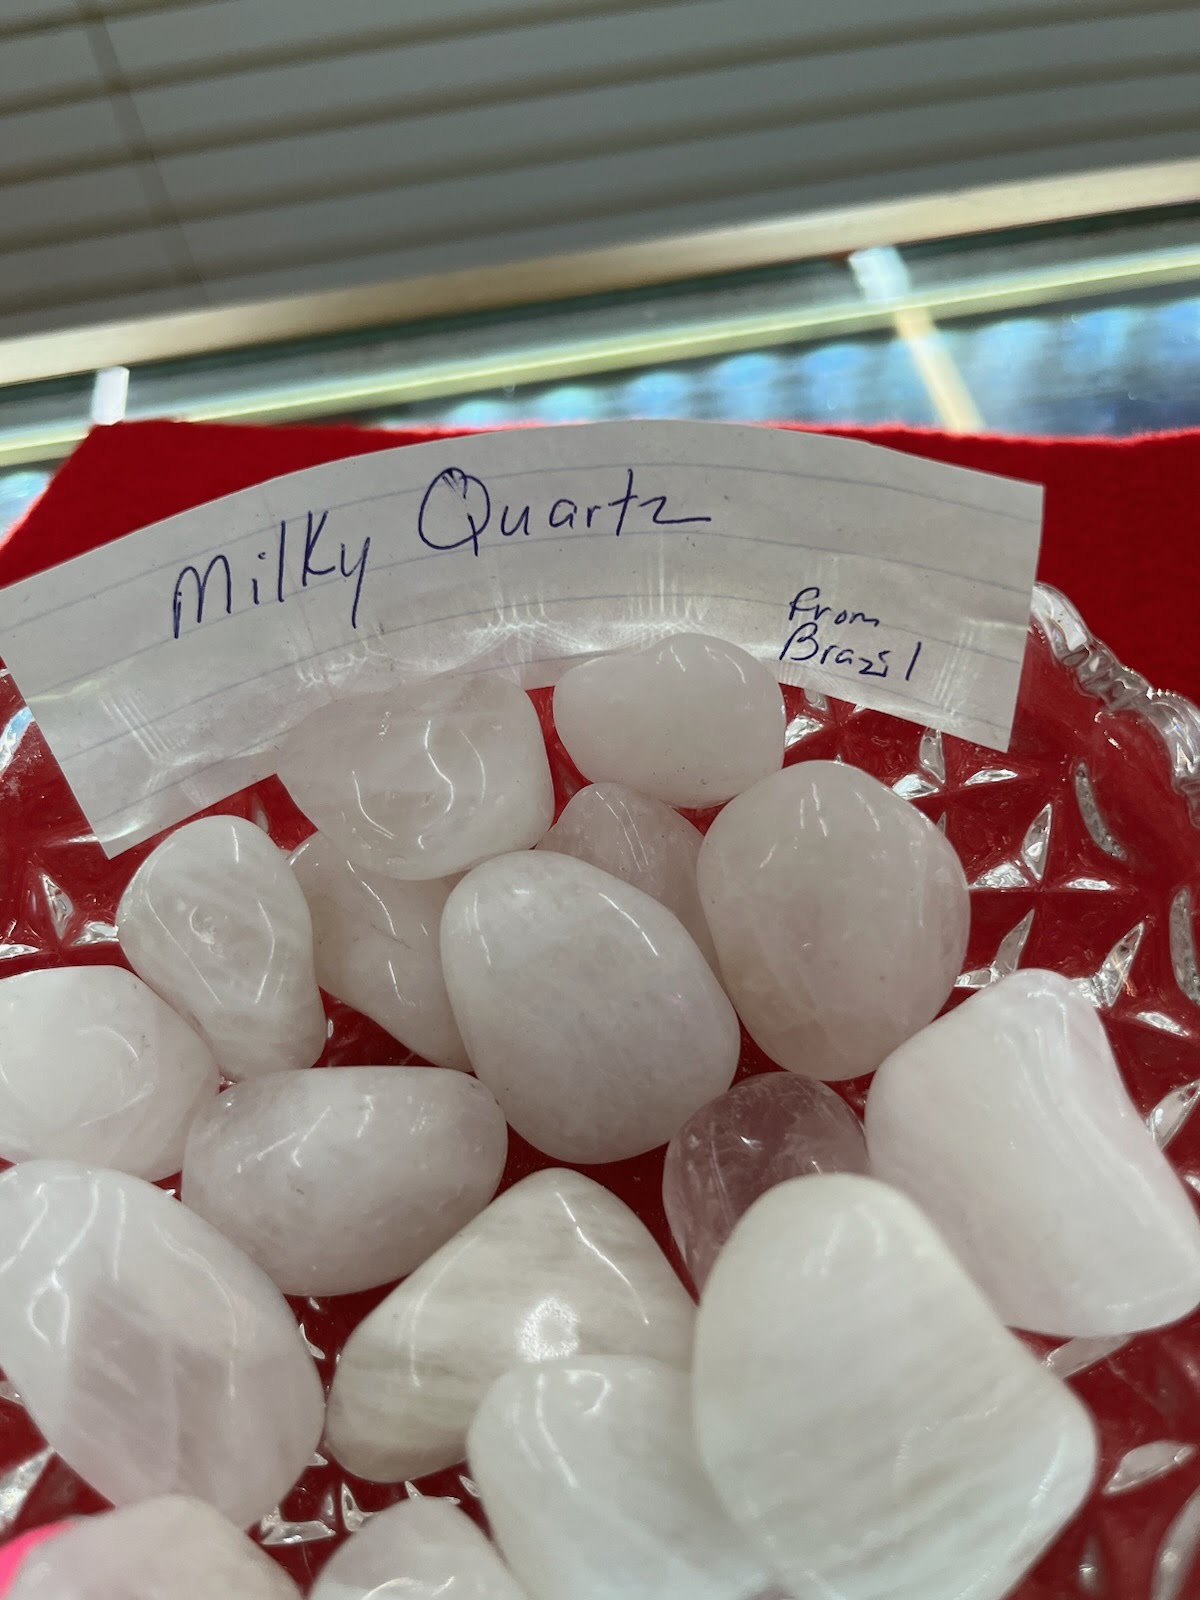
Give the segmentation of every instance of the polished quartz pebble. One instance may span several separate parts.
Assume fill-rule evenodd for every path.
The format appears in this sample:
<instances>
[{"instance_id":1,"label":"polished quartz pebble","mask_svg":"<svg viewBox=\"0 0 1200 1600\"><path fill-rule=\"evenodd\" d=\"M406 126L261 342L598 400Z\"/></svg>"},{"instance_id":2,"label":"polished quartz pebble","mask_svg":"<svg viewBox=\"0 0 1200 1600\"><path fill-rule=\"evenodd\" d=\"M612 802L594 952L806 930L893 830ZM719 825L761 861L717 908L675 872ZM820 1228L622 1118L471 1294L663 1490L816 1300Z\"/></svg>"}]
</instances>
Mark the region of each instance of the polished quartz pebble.
<instances>
[{"instance_id":1,"label":"polished quartz pebble","mask_svg":"<svg viewBox=\"0 0 1200 1600\"><path fill-rule=\"evenodd\" d=\"M167 1496L78 1520L33 1551L4 1600L299 1600L300 1592L280 1566L209 1505L185 1496Z\"/></svg>"},{"instance_id":2,"label":"polished quartz pebble","mask_svg":"<svg viewBox=\"0 0 1200 1600\"><path fill-rule=\"evenodd\" d=\"M460 872L493 855L534 846L553 820L553 787L539 722L530 698L511 681L482 675L432 677L391 690L336 701L312 714L288 736L279 760L279 774L298 806L344 854L370 870L403 879L428 880Z\"/></svg>"},{"instance_id":3,"label":"polished quartz pebble","mask_svg":"<svg viewBox=\"0 0 1200 1600\"><path fill-rule=\"evenodd\" d=\"M598 657L569 668L555 688L553 707L556 731L579 770L591 780L614 780L672 805L701 808L720 804L782 766L786 714L781 691L772 672L737 646L703 635L680 632L642 650Z\"/></svg>"},{"instance_id":4,"label":"polished quartz pebble","mask_svg":"<svg viewBox=\"0 0 1200 1600\"><path fill-rule=\"evenodd\" d=\"M703 1287L713 1262L739 1219L759 1195L783 1181L809 1173L867 1172L867 1157L862 1128L857 1116L835 1091L813 1080L773 1071L746 1079L696 1112L679 1130L668 1146L663 1173L663 1203L675 1242L698 1290Z\"/></svg>"},{"instance_id":5,"label":"polished quartz pebble","mask_svg":"<svg viewBox=\"0 0 1200 1600\"><path fill-rule=\"evenodd\" d=\"M970 903L962 866L942 834L908 803L861 770L835 762L809 761L788 767L737 798L714 820L701 848L697 879L726 987L750 1035L775 1062L800 1075L835 1081L873 1071L890 1051L933 1018L949 995L966 949Z\"/></svg>"},{"instance_id":6,"label":"polished quartz pebble","mask_svg":"<svg viewBox=\"0 0 1200 1600\"><path fill-rule=\"evenodd\" d=\"M0 981L0 1159L69 1158L114 1168L154 1181L179 1171L188 1126L202 1105L216 1096L220 1073L204 1041L141 980L118 967L76 967L29 972Z\"/></svg>"},{"instance_id":7,"label":"polished quartz pebble","mask_svg":"<svg viewBox=\"0 0 1200 1600\"><path fill-rule=\"evenodd\" d=\"M698 1314L693 1381L696 1435L701 1457L723 1503L792 1593L862 1600L1002 1600L1079 1507L1091 1485L1096 1463L1096 1432L1081 1402L1004 1328L930 1223L905 1196L870 1178L840 1173L795 1179L764 1194L740 1222L711 1272Z\"/></svg>"},{"instance_id":8,"label":"polished quartz pebble","mask_svg":"<svg viewBox=\"0 0 1200 1600\"><path fill-rule=\"evenodd\" d=\"M587 785L573 796L537 848L571 856L602 869L656 899L678 918L715 970L717 959L697 889L696 868L702 837L698 829L669 806L613 781Z\"/></svg>"},{"instance_id":9,"label":"polished quartz pebble","mask_svg":"<svg viewBox=\"0 0 1200 1600\"><path fill-rule=\"evenodd\" d=\"M406 1275L484 1208L496 1191L507 1155L507 1127L495 1099L481 1083L461 1073L428 1067L340 1067L274 1075L236 1085L214 1101L190 1131L183 1170L182 1199L261 1266L285 1293L298 1296L343 1294L372 1287Z\"/></svg>"},{"instance_id":10,"label":"polished quartz pebble","mask_svg":"<svg viewBox=\"0 0 1200 1600\"><path fill-rule=\"evenodd\" d=\"M469 1465L497 1543L533 1600L750 1600L773 1586L761 1561L721 1508L695 1451L689 1375L645 1358L591 1356L514 1369L490 1388L468 1432Z\"/></svg>"},{"instance_id":11,"label":"polished quartz pebble","mask_svg":"<svg viewBox=\"0 0 1200 1600\"><path fill-rule=\"evenodd\" d=\"M223 815L197 819L174 832L155 848L134 875L118 906L117 927L122 950L137 973L203 1035L226 1076L234 1078L311 1066L325 1048L326 1022L314 971L311 920L304 897L281 852L261 829L245 819Z\"/></svg>"},{"instance_id":12,"label":"polished quartz pebble","mask_svg":"<svg viewBox=\"0 0 1200 1600\"><path fill-rule=\"evenodd\" d=\"M207 1500L242 1528L273 1509L299 1478L319 1440L323 1414L322 1385L287 1302L266 1276L211 1226L164 1192L136 1178L69 1162L22 1163L0 1176L0 1363L50 1447L95 1490L117 1506L163 1494L186 1493Z\"/></svg>"},{"instance_id":13,"label":"polished quartz pebble","mask_svg":"<svg viewBox=\"0 0 1200 1600\"><path fill-rule=\"evenodd\" d=\"M548 1168L511 1187L388 1296L352 1333L343 1350L330 1395L327 1443L341 1465L363 1478L385 1482L417 1478L463 1459L468 1424L491 1382L514 1365L579 1354L622 1353L649 1355L681 1367L689 1361L694 1315L693 1304L648 1231L630 1210L600 1185L575 1172Z\"/></svg>"},{"instance_id":14,"label":"polished quartz pebble","mask_svg":"<svg viewBox=\"0 0 1200 1600\"><path fill-rule=\"evenodd\" d=\"M528 1600L486 1537L452 1501L430 1497L404 1500L376 1514L368 1525L342 1545L322 1571L308 1600Z\"/></svg>"},{"instance_id":15,"label":"polished quartz pebble","mask_svg":"<svg viewBox=\"0 0 1200 1600\"><path fill-rule=\"evenodd\" d=\"M1007 976L921 1032L889 1057L872 1083L865 1116L872 1171L911 1195L930 1215L1007 1324L1048 1334L1090 1337L1126 1334L1177 1320L1200 1303L1200 1225L1194 1204L1127 1095L1099 1016L1071 982L1051 972L1029 969Z\"/></svg>"},{"instance_id":16,"label":"polished quartz pebble","mask_svg":"<svg viewBox=\"0 0 1200 1600\"><path fill-rule=\"evenodd\" d=\"M316 977L322 989L370 1018L404 1045L434 1065L469 1072L467 1055L451 1010L442 972L439 939L441 915L454 880L403 882L366 871L348 860L329 839L317 832L295 851L290 860L312 915Z\"/></svg>"},{"instance_id":17,"label":"polished quartz pebble","mask_svg":"<svg viewBox=\"0 0 1200 1600\"><path fill-rule=\"evenodd\" d=\"M440 934L444 970L453 1009L477 1075L493 1090L512 1126L536 1148L557 1159L580 1163L622 1160L666 1142L691 1112L728 1086L736 1070L741 1038L733 1009L696 945L673 914L648 896L587 863L548 851L501 856L468 873L448 899Z\"/></svg>"}]
</instances>

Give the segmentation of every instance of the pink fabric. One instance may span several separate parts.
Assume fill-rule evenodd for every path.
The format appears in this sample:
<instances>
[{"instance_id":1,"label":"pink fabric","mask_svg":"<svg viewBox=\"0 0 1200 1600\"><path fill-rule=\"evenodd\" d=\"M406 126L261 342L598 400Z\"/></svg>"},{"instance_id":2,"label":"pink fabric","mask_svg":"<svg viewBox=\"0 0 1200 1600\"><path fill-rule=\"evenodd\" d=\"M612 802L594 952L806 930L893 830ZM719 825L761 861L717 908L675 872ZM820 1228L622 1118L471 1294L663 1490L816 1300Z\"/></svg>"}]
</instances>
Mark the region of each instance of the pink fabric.
<instances>
[{"instance_id":1,"label":"pink fabric","mask_svg":"<svg viewBox=\"0 0 1200 1600\"><path fill-rule=\"evenodd\" d=\"M33 1548L64 1529L68 1524L60 1523L36 1529L0 1547L0 1598L4 1595L14 1581L25 1558Z\"/></svg>"}]
</instances>

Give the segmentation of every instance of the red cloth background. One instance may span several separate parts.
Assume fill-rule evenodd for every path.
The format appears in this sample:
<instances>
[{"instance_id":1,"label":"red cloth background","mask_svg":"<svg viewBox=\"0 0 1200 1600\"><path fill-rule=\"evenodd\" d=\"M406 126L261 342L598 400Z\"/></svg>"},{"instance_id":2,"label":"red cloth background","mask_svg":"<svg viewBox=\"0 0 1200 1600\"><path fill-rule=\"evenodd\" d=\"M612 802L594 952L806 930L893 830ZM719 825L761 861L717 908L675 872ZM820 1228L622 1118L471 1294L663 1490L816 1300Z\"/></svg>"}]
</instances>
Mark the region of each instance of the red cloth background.
<instances>
[{"instance_id":1,"label":"red cloth background","mask_svg":"<svg viewBox=\"0 0 1200 1600\"><path fill-rule=\"evenodd\" d=\"M890 428L836 430L915 454L1041 483L1046 486L1045 525L1039 576L1068 594L1098 637L1159 688L1174 689L1200 701L1200 665L1195 622L1200 564L1200 431L1126 440L1043 440L948 436L932 431ZM381 431L348 426L271 428L152 421L127 423L95 430L62 468L46 492L0 552L0 587L160 519L273 476L359 453L449 436L466 430Z\"/></svg>"}]
</instances>

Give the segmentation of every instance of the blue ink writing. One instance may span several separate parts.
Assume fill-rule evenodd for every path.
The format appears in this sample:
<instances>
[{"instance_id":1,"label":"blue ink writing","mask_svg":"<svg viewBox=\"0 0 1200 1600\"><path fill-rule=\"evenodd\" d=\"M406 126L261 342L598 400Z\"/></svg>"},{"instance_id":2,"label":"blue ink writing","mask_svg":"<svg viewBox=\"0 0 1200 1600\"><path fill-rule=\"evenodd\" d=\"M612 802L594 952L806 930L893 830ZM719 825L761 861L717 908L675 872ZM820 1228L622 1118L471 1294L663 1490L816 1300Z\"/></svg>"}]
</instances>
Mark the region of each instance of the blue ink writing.
<instances>
[{"instance_id":1,"label":"blue ink writing","mask_svg":"<svg viewBox=\"0 0 1200 1600\"><path fill-rule=\"evenodd\" d=\"M859 610L823 602L820 586L810 585L797 592L789 606L788 621L796 624L789 633L778 658L781 662L804 664L866 678L888 679L892 668L892 647L863 648L863 629L877 630L886 626L879 618ZM918 640L904 672L904 682L910 682L923 646ZM854 633L831 634L834 629L854 629Z\"/></svg>"},{"instance_id":2,"label":"blue ink writing","mask_svg":"<svg viewBox=\"0 0 1200 1600\"><path fill-rule=\"evenodd\" d=\"M587 504L569 496L560 496L546 508L531 501L499 504L499 517L493 517L494 503L491 490L483 479L453 466L438 473L425 490L417 516L417 533L422 543L434 550L447 551L468 547L478 556L483 535L495 529L504 538L566 528L590 530L621 537L633 508L651 510L651 525L666 528L711 524L712 516L697 513L681 514L675 506L668 513L669 497L664 494L640 494L635 486L634 468L624 468L624 490L611 499Z\"/></svg>"},{"instance_id":3,"label":"blue ink writing","mask_svg":"<svg viewBox=\"0 0 1200 1600\"><path fill-rule=\"evenodd\" d=\"M242 613L241 597L248 594L249 610L273 601L282 605L293 595L329 581L351 583L350 612L351 628L357 627L371 543L368 535L352 548L343 538L334 543L328 525L329 511L307 512L298 528L285 519L279 524L273 546L255 551L252 560L274 564L274 595L264 594L259 574L238 565L243 559L236 547L229 553L217 552L202 570L197 562L185 563L174 581L171 603L172 636L176 638L212 619L214 612L228 616Z\"/></svg>"}]
</instances>

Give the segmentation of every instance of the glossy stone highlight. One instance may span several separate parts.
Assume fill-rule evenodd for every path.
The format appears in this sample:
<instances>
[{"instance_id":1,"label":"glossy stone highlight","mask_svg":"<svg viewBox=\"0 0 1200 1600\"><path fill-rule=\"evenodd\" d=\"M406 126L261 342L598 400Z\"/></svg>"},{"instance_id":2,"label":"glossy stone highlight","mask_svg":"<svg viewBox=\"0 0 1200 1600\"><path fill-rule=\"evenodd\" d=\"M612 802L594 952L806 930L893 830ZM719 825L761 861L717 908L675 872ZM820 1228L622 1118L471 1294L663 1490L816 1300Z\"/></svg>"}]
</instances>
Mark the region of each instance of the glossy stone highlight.
<instances>
[{"instance_id":1,"label":"glossy stone highlight","mask_svg":"<svg viewBox=\"0 0 1200 1600\"><path fill-rule=\"evenodd\" d=\"M548 851L500 857L474 870L451 892L442 921L441 946L447 989L475 1071L496 1095L510 1123L528 1141L553 1158L586 1164L624 1159L664 1143L694 1110L728 1086L736 1069L741 1039L732 1007L693 940L674 916L652 898L586 863Z\"/></svg>"},{"instance_id":2,"label":"glossy stone highlight","mask_svg":"<svg viewBox=\"0 0 1200 1600\"><path fill-rule=\"evenodd\" d=\"M182 1200L237 1245L288 1295L334 1295L362 1290L405 1276L483 1209L496 1192L507 1154L507 1126L493 1095L472 1077L436 1068L387 1066L314 1070L303 1074L280 1074L237 1085L218 1098L191 1129L183 1171Z\"/></svg>"},{"instance_id":3,"label":"glossy stone highlight","mask_svg":"<svg viewBox=\"0 0 1200 1600\"><path fill-rule=\"evenodd\" d=\"M118 906L117 924L122 950L137 973L202 1035L228 1078L311 1066L325 1048L326 1022L313 967L311 919L304 898L283 854L262 830L242 818L214 815L185 824L155 848L135 874Z\"/></svg>"},{"instance_id":4,"label":"glossy stone highlight","mask_svg":"<svg viewBox=\"0 0 1200 1600\"><path fill-rule=\"evenodd\" d=\"M322 1571L308 1600L528 1600L489 1541L470 1519L450 1501L429 1497L404 1500L376 1514L368 1525L342 1545Z\"/></svg>"},{"instance_id":5,"label":"glossy stone highlight","mask_svg":"<svg viewBox=\"0 0 1200 1600\"><path fill-rule=\"evenodd\" d=\"M271 1281L211 1226L164 1192L136 1178L68 1162L22 1163L0 1176L0 1363L49 1445L91 1486L117 1506L176 1492L206 1500L243 1528L273 1509L301 1475L322 1433L323 1387L290 1310Z\"/></svg>"},{"instance_id":6,"label":"glossy stone highlight","mask_svg":"<svg viewBox=\"0 0 1200 1600\"><path fill-rule=\"evenodd\" d=\"M1200 1303L1200 1225L1192 1199L1152 1137L1125 1090L1100 1018L1072 983L1054 973L1029 968L1003 978L918 1034L889 1057L872 1083L865 1122L874 1173L908 1192L927 1212L1009 1325L1056 1335L1090 1337L1129 1333L1177 1320Z\"/></svg>"},{"instance_id":7,"label":"glossy stone highlight","mask_svg":"<svg viewBox=\"0 0 1200 1600\"><path fill-rule=\"evenodd\" d=\"M205 1042L140 979L118 967L73 967L29 972L0 981L0 1158L11 1161L45 1158L73 1159L115 1168L153 1181L179 1171L187 1129L202 1105L214 1098L220 1081L216 1063Z\"/></svg>"},{"instance_id":8,"label":"glossy stone highlight","mask_svg":"<svg viewBox=\"0 0 1200 1600\"><path fill-rule=\"evenodd\" d=\"M300 808L345 855L366 868L402 879L428 880L460 872L495 854L534 846L553 818L553 787L538 718L529 697L511 681L483 674L427 678L387 691L339 700L310 715L289 736L280 757L279 775Z\"/></svg>"},{"instance_id":9,"label":"glossy stone highlight","mask_svg":"<svg viewBox=\"0 0 1200 1600\"><path fill-rule=\"evenodd\" d=\"M669 1143L663 1171L663 1202L675 1242L698 1289L703 1287L712 1265L739 1219L760 1195L781 1182L806 1174L867 1171L867 1154L861 1123L845 1101L825 1084L784 1073L763 1073L742 1081L692 1115Z\"/></svg>"},{"instance_id":10,"label":"glossy stone highlight","mask_svg":"<svg viewBox=\"0 0 1200 1600\"><path fill-rule=\"evenodd\" d=\"M847 1079L874 1070L883 1058L936 1014L950 993L965 954L970 907L964 873L952 847L927 819L870 775L840 763L808 760L779 772L732 801L714 821L701 848L697 879L726 987L748 1032L776 1063L797 1074L827 1080Z\"/></svg>"},{"instance_id":11,"label":"glossy stone highlight","mask_svg":"<svg viewBox=\"0 0 1200 1600\"><path fill-rule=\"evenodd\" d=\"M768 668L740 648L706 635L679 633L640 651L601 656L568 669L554 690L554 715L557 732L578 769L591 780L613 780L672 805L704 808L722 803L782 766L786 714L779 684Z\"/></svg>"}]
</instances>

